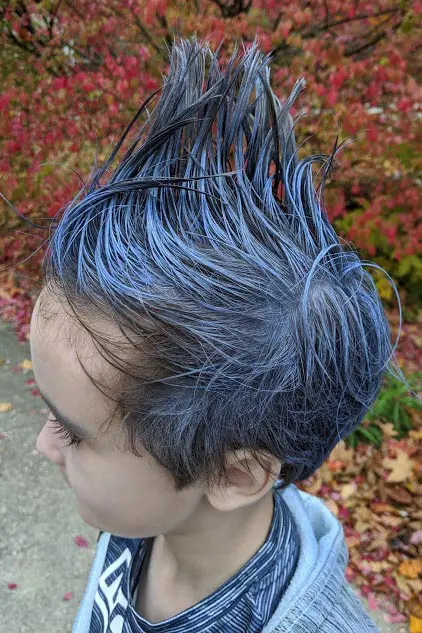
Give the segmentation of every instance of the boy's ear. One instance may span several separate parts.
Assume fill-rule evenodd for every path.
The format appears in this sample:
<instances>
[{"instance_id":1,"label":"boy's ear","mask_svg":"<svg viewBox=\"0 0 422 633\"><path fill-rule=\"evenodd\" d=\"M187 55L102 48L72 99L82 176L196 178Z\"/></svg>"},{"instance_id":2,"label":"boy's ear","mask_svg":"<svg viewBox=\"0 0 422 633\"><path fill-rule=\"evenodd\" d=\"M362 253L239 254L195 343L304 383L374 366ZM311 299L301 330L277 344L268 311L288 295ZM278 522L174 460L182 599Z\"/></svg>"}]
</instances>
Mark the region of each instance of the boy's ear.
<instances>
[{"instance_id":1,"label":"boy's ear","mask_svg":"<svg viewBox=\"0 0 422 633\"><path fill-rule=\"evenodd\" d=\"M229 451L226 456L226 480L208 490L207 495L210 504L216 509L223 511L230 511L254 503L263 497L272 488L280 473L282 464L280 460L268 453L259 451L259 462L250 451L244 450Z\"/></svg>"}]
</instances>

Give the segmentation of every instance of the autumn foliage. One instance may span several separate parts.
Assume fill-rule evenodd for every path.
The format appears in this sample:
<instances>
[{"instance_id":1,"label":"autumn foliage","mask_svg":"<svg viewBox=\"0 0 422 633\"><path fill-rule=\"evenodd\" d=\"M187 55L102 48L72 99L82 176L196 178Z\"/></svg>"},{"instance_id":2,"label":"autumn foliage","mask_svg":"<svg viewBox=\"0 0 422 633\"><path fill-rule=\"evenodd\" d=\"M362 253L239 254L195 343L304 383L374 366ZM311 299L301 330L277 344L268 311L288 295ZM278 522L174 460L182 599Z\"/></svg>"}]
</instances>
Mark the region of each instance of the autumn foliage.
<instances>
[{"instance_id":1,"label":"autumn foliage","mask_svg":"<svg viewBox=\"0 0 422 633\"><path fill-rule=\"evenodd\" d=\"M336 0L228 0L89 0L7 0L0 5L1 35L0 58L1 87L0 100L0 316L13 323L22 341L28 339L29 317L40 280L40 264L49 233L49 224L74 197L95 166L107 158L114 144L148 95L161 86L161 75L168 71L167 52L175 34L186 36L195 33L217 48L224 37L221 53L222 62L230 56L236 39L251 42L257 33L262 51L273 53L271 85L280 99L285 99L298 77L304 77L308 86L291 113L305 111L296 128L300 156L331 152L335 144L349 138L351 142L338 154L333 174L326 187L325 198L329 218L342 239L354 244L363 258L383 267L396 283L407 315L414 313L422 297L421 225L422 112L422 0L371 0L347 2ZM416 447L403 446L414 469L388 487L373 475L368 489L359 488L360 508L373 499L376 514L385 509L396 493L410 507L409 495L420 496L421 476ZM331 485L339 502L337 510L344 521L355 517L347 536L353 553L350 572L359 573L353 543L370 519L348 502L350 490L329 464L314 482L314 491L325 494ZM411 560L419 560L403 574L415 582L385 581L384 590L398 589L397 599L421 595L421 532L410 541ZM370 267L385 305L395 309L397 300L387 278ZM364 480L367 457L349 467L350 455L343 452L340 461L359 487ZM391 567L399 569L399 553L390 551L371 568L378 578ZM393 515L380 523L376 538L386 540L385 531L406 523ZM397 458L399 448L392 436L380 457L379 469L387 467L381 460ZM412 523L406 529L414 529L422 511L420 504ZM421 339L413 364L421 366ZM415 430L411 442L421 441L420 431Z\"/></svg>"},{"instance_id":2,"label":"autumn foliage","mask_svg":"<svg viewBox=\"0 0 422 633\"><path fill-rule=\"evenodd\" d=\"M234 40L242 37L247 43L258 33L262 50L273 53L272 84L278 96L284 99L298 77L304 76L308 86L292 113L305 109L306 115L296 124L300 155L331 152L335 142L350 138L352 142L337 155L337 166L326 188L326 203L329 217L340 235L387 271L399 286L405 308L412 309L421 297L422 265L420 255L422 230L421 215L421 46L422 2L375 0L350 3L316 0L302 2L257 0L175 2L171 0L50 1L11 0L0 7L2 23L0 121L1 154L0 165L2 198L0 216L1 314L16 324L22 340L27 339L28 311L48 231L48 222L71 201L97 161L103 161L145 97L160 86L161 74L168 70L166 49L175 34L187 36L195 32L215 46L224 38L221 56L223 62L232 52ZM394 307L397 300L386 277L373 270L381 296ZM33 227L20 218L17 211L45 229Z\"/></svg>"}]
</instances>

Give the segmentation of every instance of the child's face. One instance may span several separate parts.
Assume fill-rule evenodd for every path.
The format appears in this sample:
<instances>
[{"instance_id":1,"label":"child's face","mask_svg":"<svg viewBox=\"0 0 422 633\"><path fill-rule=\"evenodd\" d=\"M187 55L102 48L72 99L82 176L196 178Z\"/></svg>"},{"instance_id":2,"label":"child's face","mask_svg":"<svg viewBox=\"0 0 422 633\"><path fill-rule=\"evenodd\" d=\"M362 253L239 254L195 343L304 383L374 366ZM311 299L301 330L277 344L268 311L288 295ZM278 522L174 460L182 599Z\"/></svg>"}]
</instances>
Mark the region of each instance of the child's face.
<instances>
[{"instance_id":1,"label":"child's face","mask_svg":"<svg viewBox=\"0 0 422 633\"><path fill-rule=\"evenodd\" d=\"M69 332L78 329L55 300L48 304L58 315L46 321L40 312L38 299L33 311L30 330L30 343L34 375L40 391L55 408L37 438L36 449L60 469L75 495L79 513L86 523L100 530L126 537L146 537L171 532L183 526L206 499L200 486L194 486L180 492L176 491L171 477L145 452L143 458L117 449L113 441L116 425L114 420L106 434L103 429L97 439L83 439L79 445L67 446L69 439L57 436L52 419L60 414L83 429L90 437L94 437L105 419L109 419L113 404L92 383L84 372L76 356L74 347L66 340ZM88 336L84 336L77 347L78 355L89 374L97 378L113 370L101 356ZM113 337L121 336L113 324L105 324ZM100 378L101 388L105 390L104 383Z\"/></svg>"}]
</instances>

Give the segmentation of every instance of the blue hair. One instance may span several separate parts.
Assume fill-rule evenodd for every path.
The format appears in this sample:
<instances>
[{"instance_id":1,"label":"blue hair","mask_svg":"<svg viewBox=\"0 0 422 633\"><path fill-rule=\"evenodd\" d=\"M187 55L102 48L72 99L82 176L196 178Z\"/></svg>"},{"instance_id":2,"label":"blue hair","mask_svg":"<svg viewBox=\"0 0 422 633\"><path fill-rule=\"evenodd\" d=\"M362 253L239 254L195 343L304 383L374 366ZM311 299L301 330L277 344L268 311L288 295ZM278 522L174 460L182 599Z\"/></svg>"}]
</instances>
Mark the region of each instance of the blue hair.
<instances>
[{"instance_id":1,"label":"blue hair","mask_svg":"<svg viewBox=\"0 0 422 633\"><path fill-rule=\"evenodd\" d=\"M297 81L284 103L277 98L270 86L270 55L259 52L257 39L239 55L237 43L225 70L220 69L219 50L212 52L208 43L200 44L195 37L172 42L169 75L163 78L163 86L142 105L102 168L94 170L89 182L66 209L51 236L43 267L46 284L59 291L117 371L118 379L102 393L115 400L127 447L139 456L144 448L173 476L179 490L199 480L213 482L225 475L226 451L246 448L258 458L266 451L281 460L283 486L309 478L327 458L337 443L357 429L379 394L386 371L404 381L400 368L393 369L389 326L372 277L361 262L356 252L336 235L322 203L324 183L344 142L330 156L317 154L298 161L294 125L289 109L305 86L304 78ZM129 342L131 363L123 362L90 326L101 313L116 324ZM162 95L106 184L99 183L137 119L159 91ZM322 183L316 191L311 170L315 162L323 167Z\"/></svg>"}]
</instances>

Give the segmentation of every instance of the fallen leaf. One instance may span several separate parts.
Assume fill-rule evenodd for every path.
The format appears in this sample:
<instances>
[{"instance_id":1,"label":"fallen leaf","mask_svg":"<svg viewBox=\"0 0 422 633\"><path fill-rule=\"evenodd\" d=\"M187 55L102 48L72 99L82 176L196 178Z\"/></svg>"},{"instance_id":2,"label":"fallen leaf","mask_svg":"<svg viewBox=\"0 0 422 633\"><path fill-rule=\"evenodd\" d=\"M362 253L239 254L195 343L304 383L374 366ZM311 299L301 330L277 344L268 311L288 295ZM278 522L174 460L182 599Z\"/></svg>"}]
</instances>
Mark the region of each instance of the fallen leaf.
<instances>
[{"instance_id":1,"label":"fallen leaf","mask_svg":"<svg viewBox=\"0 0 422 633\"><path fill-rule=\"evenodd\" d=\"M386 487L385 490L388 497L392 499L398 503L407 505L412 503L413 499L412 495L408 491L402 487Z\"/></svg>"},{"instance_id":2,"label":"fallen leaf","mask_svg":"<svg viewBox=\"0 0 422 633\"><path fill-rule=\"evenodd\" d=\"M358 537L354 536L350 536L345 538L348 548L351 549L351 548L359 546L361 542L361 539Z\"/></svg>"},{"instance_id":3,"label":"fallen leaf","mask_svg":"<svg viewBox=\"0 0 422 633\"><path fill-rule=\"evenodd\" d=\"M422 572L422 557L417 559L408 559L403 561L399 566L398 570L400 574L406 577L411 578L417 578Z\"/></svg>"},{"instance_id":4,"label":"fallen leaf","mask_svg":"<svg viewBox=\"0 0 422 633\"><path fill-rule=\"evenodd\" d=\"M17 588L17 584L15 583L8 583L8 588L11 589L15 589Z\"/></svg>"},{"instance_id":5,"label":"fallen leaf","mask_svg":"<svg viewBox=\"0 0 422 633\"><path fill-rule=\"evenodd\" d=\"M387 469L391 471L386 480L386 482L403 482L412 474L413 470L414 461L410 459L406 452L405 452L397 448L397 457L393 459L386 457L382 460L382 465Z\"/></svg>"},{"instance_id":6,"label":"fallen leaf","mask_svg":"<svg viewBox=\"0 0 422 633\"><path fill-rule=\"evenodd\" d=\"M356 495L355 494L357 490L357 483L354 481L351 482L341 487L340 492L341 496L343 499L347 499L354 495Z\"/></svg>"},{"instance_id":7,"label":"fallen leaf","mask_svg":"<svg viewBox=\"0 0 422 633\"><path fill-rule=\"evenodd\" d=\"M343 470L345 467L345 463L340 460L327 460L327 463L326 461L328 467L331 472L337 472Z\"/></svg>"},{"instance_id":8,"label":"fallen leaf","mask_svg":"<svg viewBox=\"0 0 422 633\"><path fill-rule=\"evenodd\" d=\"M417 336L413 335L411 337L415 344L418 348L422 348L422 338L421 336Z\"/></svg>"},{"instance_id":9,"label":"fallen leaf","mask_svg":"<svg viewBox=\"0 0 422 633\"><path fill-rule=\"evenodd\" d=\"M88 548L89 544L87 540L83 537L78 535L74 538L74 540L77 546L86 548L87 546Z\"/></svg>"},{"instance_id":10,"label":"fallen leaf","mask_svg":"<svg viewBox=\"0 0 422 633\"><path fill-rule=\"evenodd\" d=\"M12 403L8 402L0 402L0 412L5 412L10 411L13 407Z\"/></svg>"},{"instance_id":11,"label":"fallen leaf","mask_svg":"<svg viewBox=\"0 0 422 633\"><path fill-rule=\"evenodd\" d=\"M390 423L383 423L381 429L382 427L382 432L389 437L393 438L397 437L398 434L392 423L388 422Z\"/></svg>"},{"instance_id":12,"label":"fallen leaf","mask_svg":"<svg viewBox=\"0 0 422 633\"><path fill-rule=\"evenodd\" d=\"M342 462L347 466L353 463L355 455L355 450L351 447L347 448L345 441L341 440L335 447L328 458L333 461L338 460Z\"/></svg>"},{"instance_id":13,"label":"fallen leaf","mask_svg":"<svg viewBox=\"0 0 422 633\"><path fill-rule=\"evenodd\" d=\"M28 370L32 370L32 361L28 359L25 359L18 365L23 368L21 369Z\"/></svg>"},{"instance_id":14,"label":"fallen leaf","mask_svg":"<svg viewBox=\"0 0 422 633\"><path fill-rule=\"evenodd\" d=\"M399 526L403 524L403 518L398 516L382 515L380 518L381 523L386 526L391 527L395 527Z\"/></svg>"},{"instance_id":15,"label":"fallen leaf","mask_svg":"<svg viewBox=\"0 0 422 633\"><path fill-rule=\"evenodd\" d=\"M398 624L403 623L407 621L407 617L404 615L398 612L394 614L390 615L388 619L389 623ZM419 632L414 630L412 631L410 628L410 633L422 633L422 631Z\"/></svg>"},{"instance_id":16,"label":"fallen leaf","mask_svg":"<svg viewBox=\"0 0 422 633\"><path fill-rule=\"evenodd\" d=\"M408 606L409 612L413 615L417 617L422 619L422 604L417 598L416 596L409 601Z\"/></svg>"},{"instance_id":17,"label":"fallen leaf","mask_svg":"<svg viewBox=\"0 0 422 633\"><path fill-rule=\"evenodd\" d=\"M422 618L419 618L410 614L409 619L409 633L422 633Z\"/></svg>"},{"instance_id":18,"label":"fallen leaf","mask_svg":"<svg viewBox=\"0 0 422 633\"><path fill-rule=\"evenodd\" d=\"M368 602L368 608L372 611L376 611L379 609L379 605L374 595L375 594L370 593L368 596L367 600Z\"/></svg>"},{"instance_id":19,"label":"fallen leaf","mask_svg":"<svg viewBox=\"0 0 422 633\"><path fill-rule=\"evenodd\" d=\"M389 504L380 502L374 502L370 504L370 506L371 510L377 514L380 514L386 512L392 512L394 511L394 507Z\"/></svg>"},{"instance_id":20,"label":"fallen leaf","mask_svg":"<svg viewBox=\"0 0 422 633\"><path fill-rule=\"evenodd\" d=\"M355 523L355 528L358 532L363 534L366 530L371 529L373 526L371 522L365 522L358 518Z\"/></svg>"},{"instance_id":21,"label":"fallen leaf","mask_svg":"<svg viewBox=\"0 0 422 633\"><path fill-rule=\"evenodd\" d=\"M415 545L418 544L422 543L422 530L416 530L412 535L410 539L410 543Z\"/></svg>"},{"instance_id":22,"label":"fallen leaf","mask_svg":"<svg viewBox=\"0 0 422 633\"><path fill-rule=\"evenodd\" d=\"M366 547L367 551L369 551L370 552L374 550L378 550L385 546L386 543L386 539L385 530L383 530L382 533L376 535Z\"/></svg>"},{"instance_id":23,"label":"fallen leaf","mask_svg":"<svg viewBox=\"0 0 422 633\"><path fill-rule=\"evenodd\" d=\"M63 597L63 601L67 601L71 600L73 596L73 592L66 592Z\"/></svg>"}]
</instances>

